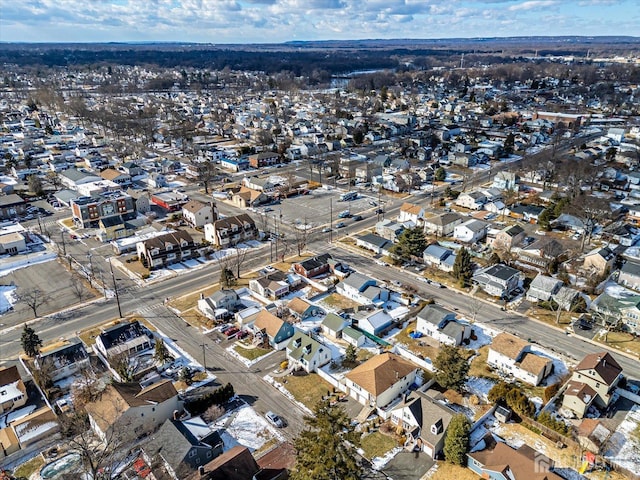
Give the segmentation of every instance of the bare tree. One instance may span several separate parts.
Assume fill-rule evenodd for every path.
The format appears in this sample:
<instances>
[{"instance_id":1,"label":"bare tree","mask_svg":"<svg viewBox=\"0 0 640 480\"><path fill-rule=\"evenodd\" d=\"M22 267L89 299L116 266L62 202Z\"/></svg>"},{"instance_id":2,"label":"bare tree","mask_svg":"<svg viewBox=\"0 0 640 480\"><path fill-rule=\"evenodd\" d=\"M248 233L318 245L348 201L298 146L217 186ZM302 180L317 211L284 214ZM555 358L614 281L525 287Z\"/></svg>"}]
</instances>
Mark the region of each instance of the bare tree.
<instances>
[{"instance_id":1,"label":"bare tree","mask_svg":"<svg viewBox=\"0 0 640 480\"><path fill-rule=\"evenodd\" d=\"M114 355L109 358L109 363L120 378L122 382L132 381L134 376L135 370L131 363L129 355L127 351L123 351Z\"/></svg>"},{"instance_id":2,"label":"bare tree","mask_svg":"<svg viewBox=\"0 0 640 480\"><path fill-rule=\"evenodd\" d=\"M308 240L308 226L305 219L304 225L299 225L294 229L294 233L295 243L298 255L301 255L306 248Z\"/></svg>"},{"instance_id":3,"label":"bare tree","mask_svg":"<svg viewBox=\"0 0 640 480\"><path fill-rule=\"evenodd\" d=\"M19 289L16 295L18 301L25 304L33 311L34 317L38 317L38 309L49 301L49 296L44 293L43 291L36 287L30 287L26 288Z\"/></svg>"},{"instance_id":4,"label":"bare tree","mask_svg":"<svg viewBox=\"0 0 640 480\"><path fill-rule=\"evenodd\" d=\"M483 308L484 304L480 298L476 297L474 292L472 295L468 305L469 312L472 317L470 322L475 323L477 316Z\"/></svg>"},{"instance_id":5,"label":"bare tree","mask_svg":"<svg viewBox=\"0 0 640 480\"><path fill-rule=\"evenodd\" d=\"M622 321L622 314L618 311L612 310L608 308L600 309L592 311L592 317L595 320L600 322L605 329L605 337L604 339L605 343L608 342L608 334L612 331L614 331L618 329Z\"/></svg>"},{"instance_id":6,"label":"bare tree","mask_svg":"<svg viewBox=\"0 0 640 480\"><path fill-rule=\"evenodd\" d=\"M241 268L246 258L249 249L241 249L236 247L232 256L232 264L235 269L236 275L236 279L239 279L241 276Z\"/></svg>"},{"instance_id":7,"label":"bare tree","mask_svg":"<svg viewBox=\"0 0 640 480\"><path fill-rule=\"evenodd\" d=\"M80 302L85 298L85 289L83 280L77 275L73 275L71 279L71 288L74 293L77 297Z\"/></svg>"},{"instance_id":8,"label":"bare tree","mask_svg":"<svg viewBox=\"0 0 640 480\"><path fill-rule=\"evenodd\" d=\"M598 224L611 217L611 211L608 200L584 194L576 197L568 208L568 212L579 218L583 224L584 232L582 236L581 251L584 251L585 245L590 243L593 231Z\"/></svg>"}]
</instances>

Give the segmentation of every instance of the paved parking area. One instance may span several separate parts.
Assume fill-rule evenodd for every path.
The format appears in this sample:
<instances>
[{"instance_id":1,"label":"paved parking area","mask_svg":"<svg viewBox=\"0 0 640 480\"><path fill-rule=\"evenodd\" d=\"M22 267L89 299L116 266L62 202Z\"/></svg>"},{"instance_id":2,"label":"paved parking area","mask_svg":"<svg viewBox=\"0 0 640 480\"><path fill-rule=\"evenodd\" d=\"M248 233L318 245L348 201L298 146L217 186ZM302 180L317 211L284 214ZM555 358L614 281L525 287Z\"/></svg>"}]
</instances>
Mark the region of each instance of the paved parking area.
<instances>
[{"instance_id":1,"label":"paved parking area","mask_svg":"<svg viewBox=\"0 0 640 480\"><path fill-rule=\"evenodd\" d=\"M436 462L423 452L409 452L403 450L394 457L382 470L386 475L394 480L419 480Z\"/></svg>"}]
</instances>

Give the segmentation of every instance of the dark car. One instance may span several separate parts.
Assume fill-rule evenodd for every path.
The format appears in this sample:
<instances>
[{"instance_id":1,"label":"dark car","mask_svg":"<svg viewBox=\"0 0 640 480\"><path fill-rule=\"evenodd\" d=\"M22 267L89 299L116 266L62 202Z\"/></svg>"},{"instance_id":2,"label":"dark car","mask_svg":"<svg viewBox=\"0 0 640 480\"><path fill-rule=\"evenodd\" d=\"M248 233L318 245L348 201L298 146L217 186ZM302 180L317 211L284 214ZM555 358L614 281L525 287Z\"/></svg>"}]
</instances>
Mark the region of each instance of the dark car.
<instances>
[{"instance_id":1,"label":"dark car","mask_svg":"<svg viewBox=\"0 0 640 480\"><path fill-rule=\"evenodd\" d=\"M363 219L364 218L360 215L356 215L353 217L353 221L359 221Z\"/></svg>"},{"instance_id":2,"label":"dark car","mask_svg":"<svg viewBox=\"0 0 640 480\"><path fill-rule=\"evenodd\" d=\"M238 332L240 330L236 327L232 327L224 332L224 335L228 337L230 337Z\"/></svg>"}]
</instances>

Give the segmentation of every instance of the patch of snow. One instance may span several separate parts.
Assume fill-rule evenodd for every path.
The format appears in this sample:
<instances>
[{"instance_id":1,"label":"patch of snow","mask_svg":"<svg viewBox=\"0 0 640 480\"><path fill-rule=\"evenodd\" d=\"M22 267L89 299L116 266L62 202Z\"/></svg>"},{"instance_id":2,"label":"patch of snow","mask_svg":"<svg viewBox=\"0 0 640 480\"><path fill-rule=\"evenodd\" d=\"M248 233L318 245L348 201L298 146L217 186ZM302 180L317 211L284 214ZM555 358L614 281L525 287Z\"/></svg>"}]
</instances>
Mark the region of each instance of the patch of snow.
<instances>
[{"instance_id":1,"label":"patch of snow","mask_svg":"<svg viewBox=\"0 0 640 480\"><path fill-rule=\"evenodd\" d=\"M530 397L529 399L534 405L536 409L536 413L537 411L538 413L544 404L544 402L542 398L538 397Z\"/></svg>"},{"instance_id":2,"label":"patch of snow","mask_svg":"<svg viewBox=\"0 0 640 480\"><path fill-rule=\"evenodd\" d=\"M536 345L531 345L531 352L544 357L551 359L553 363L553 373L549 376L543 381L543 385L551 385L560 382L563 377L568 374L568 368L566 364L558 355L551 353L547 350Z\"/></svg>"},{"instance_id":3,"label":"patch of snow","mask_svg":"<svg viewBox=\"0 0 640 480\"><path fill-rule=\"evenodd\" d=\"M221 434L224 444L224 450L226 451L237 445L242 445L248 448L252 452L261 448L265 443L275 437L280 441L284 440L283 436L252 408L248 405L244 405L238 409L228 413L216 421L216 425L222 427L231 415L234 418Z\"/></svg>"},{"instance_id":4,"label":"patch of snow","mask_svg":"<svg viewBox=\"0 0 640 480\"><path fill-rule=\"evenodd\" d=\"M373 470L380 470L400 452L402 451L402 447L397 447L387 452L383 457L375 457L371 462Z\"/></svg>"},{"instance_id":5,"label":"patch of snow","mask_svg":"<svg viewBox=\"0 0 640 480\"><path fill-rule=\"evenodd\" d=\"M610 438L606 445L604 454L605 458L611 462L619 465L637 475L640 475L640 464L637 460L640 449L640 440L635 432L640 424L640 405L635 405L627 414L622 422Z\"/></svg>"},{"instance_id":6,"label":"patch of snow","mask_svg":"<svg viewBox=\"0 0 640 480\"><path fill-rule=\"evenodd\" d=\"M0 314L12 309L14 304L18 301L15 294L16 286L0 286Z\"/></svg>"},{"instance_id":7,"label":"patch of snow","mask_svg":"<svg viewBox=\"0 0 640 480\"><path fill-rule=\"evenodd\" d=\"M15 271L20 269L54 260L58 257L57 253L45 251L44 252L24 254L23 255L15 256L15 261L4 264L0 267L0 277L5 276Z\"/></svg>"},{"instance_id":8,"label":"patch of snow","mask_svg":"<svg viewBox=\"0 0 640 480\"><path fill-rule=\"evenodd\" d=\"M482 346L490 344L493 338L501 332L486 325L481 323L475 323L472 328L476 336L476 340L473 340L464 348L476 350L482 347Z\"/></svg>"},{"instance_id":9,"label":"patch of snow","mask_svg":"<svg viewBox=\"0 0 640 480\"><path fill-rule=\"evenodd\" d=\"M242 344L234 344L229 347L226 350L229 354L244 364L245 366L250 367L254 364L277 352L276 350L272 350L265 354L252 360L246 358L239 353L233 348L237 345L242 346Z\"/></svg>"},{"instance_id":10,"label":"patch of snow","mask_svg":"<svg viewBox=\"0 0 640 480\"><path fill-rule=\"evenodd\" d=\"M473 394L477 396L482 400L486 402L488 401L488 394L491 388L495 385L496 381L484 378L473 377L469 377L466 384L466 388Z\"/></svg>"},{"instance_id":11,"label":"patch of snow","mask_svg":"<svg viewBox=\"0 0 640 480\"><path fill-rule=\"evenodd\" d=\"M32 439L36 438L48 431L54 429L58 427L58 423L53 421L52 422L48 422L29 428L30 427L29 423L19 426L23 428L16 428L16 435L19 439L21 443L25 443Z\"/></svg>"},{"instance_id":12,"label":"patch of snow","mask_svg":"<svg viewBox=\"0 0 640 480\"><path fill-rule=\"evenodd\" d=\"M37 409L35 405L29 405L13 411L7 414L0 417L0 429L5 428L13 422L22 418L30 414Z\"/></svg>"}]
</instances>

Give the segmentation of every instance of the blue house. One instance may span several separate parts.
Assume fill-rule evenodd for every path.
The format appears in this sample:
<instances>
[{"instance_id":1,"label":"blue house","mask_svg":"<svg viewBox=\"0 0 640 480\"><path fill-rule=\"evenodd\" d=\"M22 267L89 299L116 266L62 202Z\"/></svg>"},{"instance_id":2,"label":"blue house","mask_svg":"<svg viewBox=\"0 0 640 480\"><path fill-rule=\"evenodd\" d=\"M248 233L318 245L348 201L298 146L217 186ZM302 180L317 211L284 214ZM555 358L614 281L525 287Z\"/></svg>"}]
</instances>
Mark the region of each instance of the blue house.
<instances>
[{"instance_id":1,"label":"blue house","mask_svg":"<svg viewBox=\"0 0 640 480\"><path fill-rule=\"evenodd\" d=\"M281 350L285 348L289 340L294 334L294 329L293 325L279 318L266 310L261 310L256 316L251 326L256 334L261 333L267 337L269 345L276 350Z\"/></svg>"}]
</instances>

